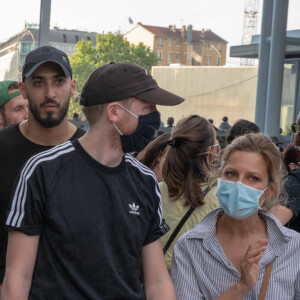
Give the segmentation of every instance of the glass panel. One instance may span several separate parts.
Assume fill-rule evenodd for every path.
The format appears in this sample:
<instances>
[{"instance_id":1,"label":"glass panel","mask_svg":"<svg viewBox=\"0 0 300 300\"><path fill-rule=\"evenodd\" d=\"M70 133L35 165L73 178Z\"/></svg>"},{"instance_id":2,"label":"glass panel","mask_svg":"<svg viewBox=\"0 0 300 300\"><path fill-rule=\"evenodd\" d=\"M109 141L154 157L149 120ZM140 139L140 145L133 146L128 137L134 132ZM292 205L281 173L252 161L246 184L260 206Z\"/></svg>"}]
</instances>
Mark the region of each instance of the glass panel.
<instances>
[{"instance_id":1,"label":"glass panel","mask_svg":"<svg viewBox=\"0 0 300 300\"><path fill-rule=\"evenodd\" d=\"M282 94L281 115L280 120L280 127L282 130L282 135L286 135L290 134L291 129L291 125L293 122L294 109L295 109L294 105L296 86L297 65L294 63L291 64L286 64L285 63L284 68L283 89Z\"/></svg>"},{"instance_id":2,"label":"glass panel","mask_svg":"<svg viewBox=\"0 0 300 300\"><path fill-rule=\"evenodd\" d=\"M20 51L22 54L26 54L32 50L36 48L37 48L38 44L37 46L37 41L35 44L35 48L33 43L21 43L21 47Z\"/></svg>"}]
</instances>

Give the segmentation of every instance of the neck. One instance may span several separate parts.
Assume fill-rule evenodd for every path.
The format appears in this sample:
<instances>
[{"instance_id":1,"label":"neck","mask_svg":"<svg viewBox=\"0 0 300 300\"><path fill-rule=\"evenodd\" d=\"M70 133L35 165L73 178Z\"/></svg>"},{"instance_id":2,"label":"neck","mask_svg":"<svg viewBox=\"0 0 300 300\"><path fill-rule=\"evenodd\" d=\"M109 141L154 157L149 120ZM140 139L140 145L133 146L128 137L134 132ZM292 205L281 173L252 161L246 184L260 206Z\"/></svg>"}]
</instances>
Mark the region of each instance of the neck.
<instances>
[{"instance_id":1,"label":"neck","mask_svg":"<svg viewBox=\"0 0 300 300\"><path fill-rule=\"evenodd\" d=\"M114 167L118 166L121 162L124 153L123 153L119 135L116 130L111 123L99 120L96 124L92 125L84 136L79 139L80 144L81 144L85 151L97 161L103 165L110 167Z\"/></svg>"},{"instance_id":2,"label":"neck","mask_svg":"<svg viewBox=\"0 0 300 300\"><path fill-rule=\"evenodd\" d=\"M59 125L52 128L45 128L40 125L34 118L30 118L20 123L19 128L21 132L24 136L26 138L32 142L41 145L48 146L52 146L60 144L66 141L72 137L78 128L68 121L67 115Z\"/></svg>"},{"instance_id":3,"label":"neck","mask_svg":"<svg viewBox=\"0 0 300 300\"><path fill-rule=\"evenodd\" d=\"M267 235L266 230L266 225L263 219L259 217L258 212L257 212L247 218L242 220L238 220L231 217L225 214L220 217L219 218L216 226L217 234L228 234L232 237L237 236L244 238L247 238L252 235L257 234L261 235L263 227L265 230L265 235Z\"/></svg>"}]
</instances>

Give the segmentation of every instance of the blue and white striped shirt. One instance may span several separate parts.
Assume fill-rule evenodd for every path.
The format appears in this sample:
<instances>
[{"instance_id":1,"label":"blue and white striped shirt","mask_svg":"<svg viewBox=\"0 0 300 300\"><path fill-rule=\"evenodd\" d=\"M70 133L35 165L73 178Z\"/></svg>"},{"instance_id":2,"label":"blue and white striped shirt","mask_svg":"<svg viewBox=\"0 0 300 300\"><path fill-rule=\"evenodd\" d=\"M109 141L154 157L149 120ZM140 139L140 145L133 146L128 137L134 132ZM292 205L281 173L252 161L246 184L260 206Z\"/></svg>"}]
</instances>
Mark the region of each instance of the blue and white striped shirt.
<instances>
[{"instance_id":1,"label":"blue and white striped shirt","mask_svg":"<svg viewBox=\"0 0 300 300\"><path fill-rule=\"evenodd\" d=\"M219 296L240 280L240 274L226 256L220 243L216 235L216 224L218 217L222 212L222 208L217 208L203 219L195 228L188 232L179 239L175 246L173 255L171 275L175 288L177 300L207 300L214 299ZM260 267L260 276L254 288L247 293L243 300L249 300L258 299L265 271L266 265L273 260L273 266L265 300L300 300L300 234L294 231L283 227L279 222L272 214L260 211L260 213L266 221L267 226L268 242L267 248L259 263Z\"/></svg>"}]
</instances>

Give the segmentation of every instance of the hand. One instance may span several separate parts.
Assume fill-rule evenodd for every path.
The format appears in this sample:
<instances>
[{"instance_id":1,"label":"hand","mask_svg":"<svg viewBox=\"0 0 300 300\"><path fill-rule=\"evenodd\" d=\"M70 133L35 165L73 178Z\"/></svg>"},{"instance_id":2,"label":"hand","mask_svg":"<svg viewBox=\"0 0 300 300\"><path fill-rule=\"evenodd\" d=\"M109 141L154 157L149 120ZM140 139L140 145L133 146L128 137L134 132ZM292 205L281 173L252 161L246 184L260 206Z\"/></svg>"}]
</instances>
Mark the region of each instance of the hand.
<instances>
[{"instance_id":1,"label":"hand","mask_svg":"<svg viewBox=\"0 0 300 300\"><path fill-rule=\"evenodd\" d=\"M241 270L241 275L240 284L248 291L252 289L256 283L259 277L259 261L263 255L264 252L266 248L268 241L269 240L263 239L257 241L254 245L250 245L246 251L246 252L240 264Z\"/></svg>"}]
</instances>

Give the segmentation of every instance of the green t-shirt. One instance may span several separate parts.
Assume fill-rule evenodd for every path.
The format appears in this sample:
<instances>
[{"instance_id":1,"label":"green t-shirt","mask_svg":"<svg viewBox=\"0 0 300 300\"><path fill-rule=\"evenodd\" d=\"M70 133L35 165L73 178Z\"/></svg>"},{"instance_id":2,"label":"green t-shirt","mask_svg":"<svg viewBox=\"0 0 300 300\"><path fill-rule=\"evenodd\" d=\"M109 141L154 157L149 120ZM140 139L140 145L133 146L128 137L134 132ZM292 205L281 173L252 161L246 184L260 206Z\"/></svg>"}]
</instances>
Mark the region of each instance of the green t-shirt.
<instances>
[{"instance_id":1,"label":"green t-shirt","mask_svg":"<svg viewBox=\"0 0 300 300\"><path fill-rule=\"evenodd\" d=\"M174 198L169 197L167 185L162 181L159 185L161 192L161 196L163 207L163 216L170 228L170 231L163 236L161 238L162 247L164 247L178 224L186 213L189 210L190 206L184 206L185 200L183 196L175 201ZM166 263L169 270L171 269L171 263L174 245L181 235L193 228L209 213L220 205L216 194L216 188L212 188L205 197L205 203L203 206L196 208L188 219L182 227L181 229L170 246L165 256ZM208 186L204 185L203 184L202 191Z\"/></svg>"}]
</instances>

